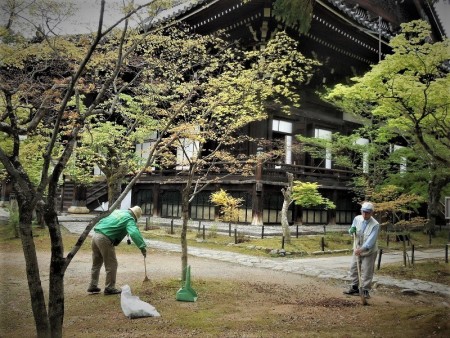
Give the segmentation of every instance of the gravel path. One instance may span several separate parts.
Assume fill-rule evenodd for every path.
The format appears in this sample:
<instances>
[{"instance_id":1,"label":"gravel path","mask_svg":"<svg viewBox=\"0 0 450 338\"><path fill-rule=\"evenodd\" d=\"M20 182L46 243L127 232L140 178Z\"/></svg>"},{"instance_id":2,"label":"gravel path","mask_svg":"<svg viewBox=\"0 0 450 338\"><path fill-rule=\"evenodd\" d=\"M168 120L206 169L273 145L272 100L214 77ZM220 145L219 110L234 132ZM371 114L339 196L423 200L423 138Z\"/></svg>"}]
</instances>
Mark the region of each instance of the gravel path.
<instances>
[{"instance_id":1,"label":"gravel path","mask_svg":"<svg viewBox=\"0 0 450 338\"><path fill-rule=\"evenodd\" d=\"M190 247L189 256L229 263L225 271L233 271L233 276L238 276L245 273L249 267L258 269L262 275L270 275L270 271L277 271L295 275L315 277L323 279L331 279L340 280L348 283L348 270L350 262L350 256L337 256L305 258L263 258L224 251L213 250ZM441 284L419 280L401 280L375 274L374 279L375 285L395 286L404 289L431 292L450 297L450 287ZM71 233L80 234L84 229L93 215L75 215L63 215L59 217L60 223ZM160 251L162 255L166 252L178 253L182 251L180 245L161 241L147 240L149 248ZM430 250L415 250L415 261L429 258L444 257L445 253L443 249L434 249ZM382 255L382 264L400 262L404 259L401 252L389 252ZM304 233L323 233L324 226L301 226L298 231ZM245 226L245 233L256 236L260 236L262 227ZM279 231L279 227L268 227L264 229L266 235L274 235ZM214 226L222 232L228 232L229 225L215 222ZM10 217L4 209L0 207L0 218L4 220ZM332 229L328 227L328 231L347 231L345 226L336 226ZM159 271L152 271L158 276L169 270L167 264ZM179 272L179 257L174 256L174 269ZM217 276L226 277L222 269L218 275L211 268L211 277ZM158 219L170 224L171 220ZM198 223L190 225L194 228L198 227ZM204 226L212 226L207 221ZM199 267L192 266L193 271Z\"/></svg>"},{"instance_id":2,"label":"gravel path","mask_svg":"<svg viewBox=\"0 0 450 338\"><path fill-rule=\"evenodd\" d=\"M316 257L310 258L279 258L275 259L258 257L230 252L190 247L188 252L190 256L197 257L231 263L234 265L276 271L282 271L287 273L324 279L334 279L349 282L348 273L351 258L347 255L343 256ZM450 288L446 285L414 279L415 280L403 280L392 278L388 276L382 276L375 273L374 280L374 284L389 286L395 286L403 289L430 292L436 293L450 297ZM71 232L78 234L86 228L87 220L81 221L78 219L68 218L61 217L60 221L63 226ZM163 252L181 252L181 246L177 244L169 243L161 241L147 240L148 246L153 249ZM434 249L430 250L415 250L415 261L438 257L444 257L444 250L440 249ZM400 252L390 252L382 255L382 264L400 262L403 260L403 254ZM251 228L249 225L246 230L251 233ZM257 228L255 231L261 231Z\"/></svg>"}]
</instances>

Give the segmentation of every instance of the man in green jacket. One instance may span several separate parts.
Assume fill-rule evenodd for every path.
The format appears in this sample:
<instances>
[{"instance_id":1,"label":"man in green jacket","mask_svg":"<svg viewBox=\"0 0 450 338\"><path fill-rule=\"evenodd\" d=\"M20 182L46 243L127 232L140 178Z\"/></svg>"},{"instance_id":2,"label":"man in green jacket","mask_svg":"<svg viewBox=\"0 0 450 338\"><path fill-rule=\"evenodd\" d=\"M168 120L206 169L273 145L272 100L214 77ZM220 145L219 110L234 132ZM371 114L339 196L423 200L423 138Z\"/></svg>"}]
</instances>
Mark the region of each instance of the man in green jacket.
<instances>
[{"instance_id":1,"label":"man in green jacket","mask_svg":"<svg viewBox=\"0 0 450 338\"><path fill-rule=\"evenodd\" d=\"M101 290L98 285L100 270L103 264L105 265L106 276L104 294L109 295L121 293L121 289L115 288L118 263L116 257L115 248L125 237L128 234L139 249L140 249L145 259L146 255L146 244L138 228L137 223L142 214L142 210L138 205L125 210L116 210L109 215L98 222L94 228L94 235L92 241L92 258L91 281L89 286L87 292L92 293L99 293Z\"/></svg>"}]
</instances>

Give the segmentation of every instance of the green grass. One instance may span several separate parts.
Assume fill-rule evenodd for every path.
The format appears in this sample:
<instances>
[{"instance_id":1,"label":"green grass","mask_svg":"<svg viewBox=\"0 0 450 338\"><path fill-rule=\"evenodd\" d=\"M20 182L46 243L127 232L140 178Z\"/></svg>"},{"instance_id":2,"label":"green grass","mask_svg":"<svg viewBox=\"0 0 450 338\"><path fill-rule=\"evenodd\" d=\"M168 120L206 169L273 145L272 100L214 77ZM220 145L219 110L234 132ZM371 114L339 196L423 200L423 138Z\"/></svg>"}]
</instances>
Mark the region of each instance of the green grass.
<instances>
[{"instance_id":1,"label":"green grass","mask_svg":"<svg viewBox=\"0 0 450 338\"><path fill-rule=\"evenodd\" d=\"M204 241L202 235L194 231L188 231L187 235L188 245L195 247L218 250L222 250L258 256L269 256L272 249L282 249L282 237L265 237L264 239L247 236L238 236L238 243L235 245L235 237L216 233L214 236L205 235ZM334 250L350 250L352 245L351 237L345 234L337 233L327 233L325 236L319 235L315 236L309 235L299 236L299 238L292 236L290 244L285 241L283 248L294 256L305 256L317 251L321 251L322 236L324 239L324 247L325 251ZM179 244L180 242L180 234L177 230L174 234L167 233L166 229L156 229L154 230L142 231L145 238L156 240Z\"/></svg>"},{"instance_id":2,"label":"green grass","mask_svg":"<svg viewBox=\"0 0 450 338\"><path fill-rule=\"evenodd\" d=\"M407 279L405 280L418 279L448 285L450 286L450 265L443 260L434 259L432 260L423 261L405 266L402 264L388 264L383 266L382 269L376 271L377 274L391 276L400 279Z\"/></svg>"},{"instance_id":3,"label":"green grass","mask_svg":"<svg viewBox=\"0 0 450 338\"><path fill-rule=\"evenodd\" d=\"M411 232L405 233L397 232L386 232L382 231L379 236L378 241L379 247L392 249L393 250L402 250L403 246L403 242L395 240L397 235L408 235L409 239L409 243L407 242L405 243L409 250L413 244L417 248L433 248L442 247L449 243L449 230L444 230L440 231L438 230L435 235L431 239L431 245L429 235L422 232Z\"/></svg>"}]
</instances>

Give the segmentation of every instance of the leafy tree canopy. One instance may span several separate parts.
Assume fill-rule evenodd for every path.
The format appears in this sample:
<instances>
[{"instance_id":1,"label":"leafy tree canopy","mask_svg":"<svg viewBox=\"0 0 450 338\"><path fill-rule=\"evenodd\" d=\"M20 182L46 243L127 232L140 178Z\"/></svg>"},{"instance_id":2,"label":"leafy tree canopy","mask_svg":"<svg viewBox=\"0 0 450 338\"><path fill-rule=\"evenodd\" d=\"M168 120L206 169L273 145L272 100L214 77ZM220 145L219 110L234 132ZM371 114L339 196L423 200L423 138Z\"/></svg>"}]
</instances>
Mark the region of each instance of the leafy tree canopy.
<instances>
[{"instance_id":1,"label":"leafy tree canopy","mask_svg":"<svg viewBox=\"0 0 450 338\"><path fill-rule=\"evenodd\" d=\"M310 0L276 0L273 6L274 15L277 18L288 26L295 28L301 33L305 33L309 30L312 18L313 7L314 1Z\"/></svg>"},{"instance_id":2,"label":"leafy tree canopy","mask_svg":"<svg viewBox=\"0 0 450 338\"><path fill-rule=\"evenodd\" d=\"M409 166L420 170L421 176L413 176L408 173L409 178L425 178L427 183L428 209L428 218L432 220L439 214L439 200L450 181L450 121L449 117L450 97L450 74L449 69L450 51L449 40L434 42L430 40L431 33L429 24L420 20L402 24L402 32L390 41L393 53L377 64L363 76L352 79L354 83L350 85L338 85L324 96L343 110L356 116L372 131L370 142L387 150L394 143L405 146L411 150L402 151L402 157L410 161ZM371 161L371 165L376 165L377 161ZM380 179L393 176L388 174Z\"/></svg>"},{"instance_id":3,"label":"leafy tree canopy","mask_svg":"<svg viewBox=\"0 0 450 338\"><path fill-rule=\"evenodd\" d=\"M296 205L300 205L307 208L318 206L322 206L326 209L335 209L336 207L334 203L328 199L322 196L318 191L319 185L313 182L307 182L295 181L292 190L292 198Z\"/></svg>"},{"instance_id":4,"label":"leafy tree canopy","mask_svg":"<svg viewBox=\"0 0 450 338\"><path fill-rule=\"evenodd\" d=\"M430 31L429 25L423 21L413 21L409 23L402 24L402 33L392 39L390 44L393 49L393 54L389 55L362 77L352 79L354 84L336 86L326 97L346 111L375 123L380 130L375 141L387 142L398 136L435 165L443 165L450 167L449 139L450 122L448 110L450 106L450 75L448 69L448 61L450 57L450 49L448 40L433 43L429 41Z\"/></svg>"},{"instance_id":5,"label":"leafy tree canopy","mask_svg":"<svg viewBox=\"0 0 450 338\"><path fill-rule=\"evenodd\" d=\"M236 221L238 217L239 208L243 201L243 198L236 198L232 196L224 190L220 189L219 191L215 192L210 195L210 201L217 206L219 206L223 221Z\"/></svg>"}]
</instances>

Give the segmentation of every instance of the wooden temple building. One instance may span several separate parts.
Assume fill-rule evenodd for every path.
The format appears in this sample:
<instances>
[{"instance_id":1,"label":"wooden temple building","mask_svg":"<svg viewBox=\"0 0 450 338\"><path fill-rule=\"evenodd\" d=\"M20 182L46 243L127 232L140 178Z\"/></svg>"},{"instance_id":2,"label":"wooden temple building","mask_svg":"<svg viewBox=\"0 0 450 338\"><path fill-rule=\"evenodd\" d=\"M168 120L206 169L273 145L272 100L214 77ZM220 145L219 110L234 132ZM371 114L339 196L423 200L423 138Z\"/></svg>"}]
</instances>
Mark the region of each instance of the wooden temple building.
<instances>
[{"instance_id":1,"label":"wooden temple building","mask_svg":"<svg viewBox=\"0 0 450 338\"><path fill-rule=\"evenodd\" d=\"M294 29L285 28L274 16L272 8L274 0L192 0L183 2L171 9L161 13L148 24L156 25L175 19L183 22L196 33L207 34L222 30L228 34L230 39L238 41L243 48L257 49L264 45L278 29L286 29L289 35L300 42L300 50L307 57L319 60L323 65L302 90L301 108L292 108L289 116L271 108L267 120L250 124L246 132L253 137L284 141L287 146L283 160L276 163L267 162L256 168L254 176L225 178L196 196L190 207L190 219L213 220L218 218L218 211L209 201L210 193L221 188L236 197L241 197L244 201L239 214L239 222L257 224L279 224L283 198L281 190L286 184L286 172L294 173L295 180L317 182L321 185L320 192L336 204L337 210L305 209L292 205L288 215L290 223L317 224L349 224L359 211L359 205L355 203L348 184L353 173L335 167L332 158L314 159L306 155L293 152L291 145L296 142L295 135L323 137L336 132L348 134L359 125L357 121L319 99L315 92L325 85L330 86L347 81L355 75L361 75L391 52L387 42L399 31L401 23L421 18L431 23L435 40L444 39L444 33L434 10L428 1L360 0L313 0L313 12L309 31L303 34ZM173 180L177 173L176 169L162 169L143 176L131 191L131 204L141 205L145 215L161 217L177 218L181 217L181 191L183 180ZM91 210L96 207L95 202L100 200L98 193L106 192L97 186L89 195L87 206ZM248 149L253 154L264 149Z\"/></svg>"}]
</instances>

